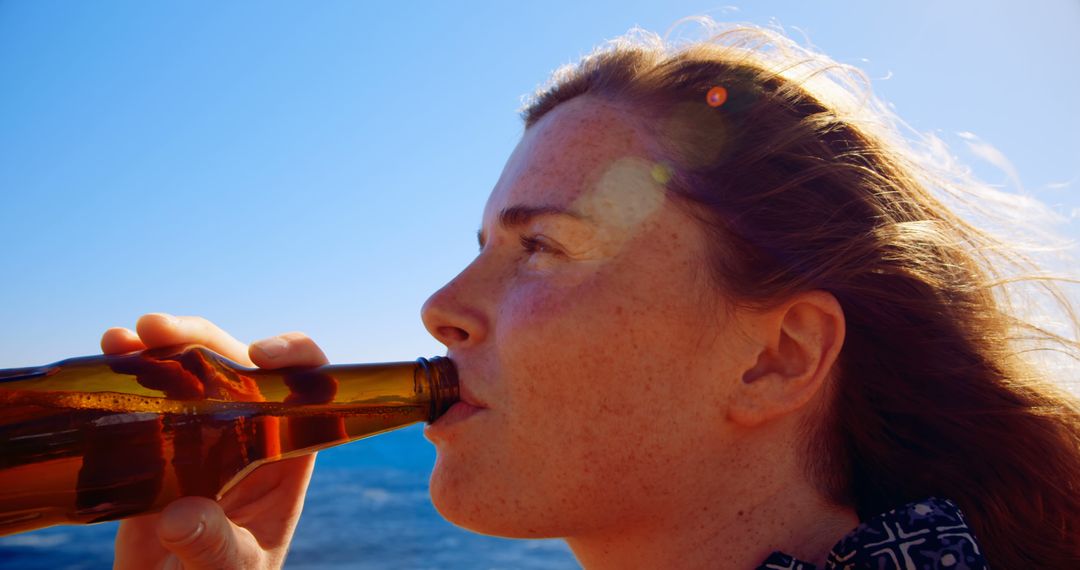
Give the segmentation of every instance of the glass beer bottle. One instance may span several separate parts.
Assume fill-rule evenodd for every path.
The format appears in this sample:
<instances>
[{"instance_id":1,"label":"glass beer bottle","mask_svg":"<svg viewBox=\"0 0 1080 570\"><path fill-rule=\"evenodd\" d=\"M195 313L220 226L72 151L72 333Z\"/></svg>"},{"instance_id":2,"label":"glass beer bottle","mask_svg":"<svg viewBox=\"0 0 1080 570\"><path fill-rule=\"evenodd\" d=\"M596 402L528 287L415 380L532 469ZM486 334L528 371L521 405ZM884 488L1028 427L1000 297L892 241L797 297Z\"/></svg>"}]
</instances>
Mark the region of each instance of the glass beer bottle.
<instances>
[{"instance_id":1,"label":"glass beer bottle","mask_svg":"<svg viewBox=\"0 0 1080 570\"><path fill-rule=\"evenodd\" d=\"M345 365L269 370L245 368L201 346L185 345L125 354L74 358L43 367L0 370L0 536L58 524L101 522L159 510L177 497L192 495L219 498L260 464L309 453L418 422L433 422L459 398L456 372L450 360L440 357L400 363Z\"/></svg>"}]
</instances>

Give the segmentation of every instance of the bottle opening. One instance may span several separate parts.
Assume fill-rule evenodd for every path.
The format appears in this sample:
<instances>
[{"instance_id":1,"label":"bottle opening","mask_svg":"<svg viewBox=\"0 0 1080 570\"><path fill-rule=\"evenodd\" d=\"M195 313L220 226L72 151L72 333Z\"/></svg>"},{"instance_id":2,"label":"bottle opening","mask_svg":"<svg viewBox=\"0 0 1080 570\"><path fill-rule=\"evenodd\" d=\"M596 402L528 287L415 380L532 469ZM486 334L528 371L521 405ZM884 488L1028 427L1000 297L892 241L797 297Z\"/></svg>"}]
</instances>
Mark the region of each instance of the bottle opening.
<instances>
[{"instance_id":1,"label":"bottle opening","mask_svg":"<svg viewBox=\"0 0 1080 570\"><path fill-rule=\"evenodd\" d=\"M430 394L431 408L428 423L432 423L447 411L460 398L457 371L452 361L445 357L434 357L430 360L422 358L417 359L417 371L424 376L424 384L430 387Z\"/></svg>"}]
</instances>

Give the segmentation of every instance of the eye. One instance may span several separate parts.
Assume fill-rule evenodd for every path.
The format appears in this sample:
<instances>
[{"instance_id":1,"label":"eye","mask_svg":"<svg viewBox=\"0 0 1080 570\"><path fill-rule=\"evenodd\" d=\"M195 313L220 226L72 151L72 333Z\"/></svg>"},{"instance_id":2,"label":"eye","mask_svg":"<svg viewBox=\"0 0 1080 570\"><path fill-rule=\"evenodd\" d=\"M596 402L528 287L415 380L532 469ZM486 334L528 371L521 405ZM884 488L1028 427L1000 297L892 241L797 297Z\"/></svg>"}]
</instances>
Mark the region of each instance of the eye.
<instances>
[{"instance_id":1,"label":"eye","mask_svg":"<svg viewBox=\"0 0 1080 570\"><path fill-rule=\"evenodd\" d=\"M521 245L524 251L530 254L535 254L537 253L558 255L562 252L538 236L528 235L522 235L519 239Z\"/></svg>"}]
</instances>

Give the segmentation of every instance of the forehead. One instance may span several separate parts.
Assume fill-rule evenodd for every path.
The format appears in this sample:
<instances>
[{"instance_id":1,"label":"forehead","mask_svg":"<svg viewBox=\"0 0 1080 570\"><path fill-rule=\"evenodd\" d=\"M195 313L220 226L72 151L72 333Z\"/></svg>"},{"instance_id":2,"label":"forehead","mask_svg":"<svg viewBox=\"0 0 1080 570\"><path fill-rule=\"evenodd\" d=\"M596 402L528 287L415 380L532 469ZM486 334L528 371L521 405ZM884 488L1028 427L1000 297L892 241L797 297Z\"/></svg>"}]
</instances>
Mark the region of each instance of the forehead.
<instances>
[{"instance_id":1,"label":"forehead","mask_svg":"<svg viewBox=\"0 0 1080 570\"><path fill-rule=\"evenodd\" d=\"M633 178L649 177L650 159L649 138L640 119L626 110L593 98L582 96L559 105L526 131L507 163L485 209L485 222L494 218L502 208L519 204L567 207L579 202L610 177Z\"/></svg>"}]
</instances>

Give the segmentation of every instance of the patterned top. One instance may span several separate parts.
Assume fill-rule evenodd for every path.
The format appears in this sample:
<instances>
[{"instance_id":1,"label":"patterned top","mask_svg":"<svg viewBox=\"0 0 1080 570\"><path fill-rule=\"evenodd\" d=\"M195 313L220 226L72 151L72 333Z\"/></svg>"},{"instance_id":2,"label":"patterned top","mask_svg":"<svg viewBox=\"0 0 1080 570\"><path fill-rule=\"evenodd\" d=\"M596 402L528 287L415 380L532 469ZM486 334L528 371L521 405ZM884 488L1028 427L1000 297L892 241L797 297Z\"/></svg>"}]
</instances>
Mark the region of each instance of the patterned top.
<instances>
[{"instance_id":1,"label":"patterned top","mask_svg":"<svg viewBox=\"0 0 1080 570\"><path fill-rule=\"evenodd\" d=\"M988 570L989 566L978 543L958 506L949 500L930 497L890 511L865 521L836 544L829 553L824 570ZM770 555L756 570L817 570L816 566L778 551Z\"/></svg>"}]
</instances>

